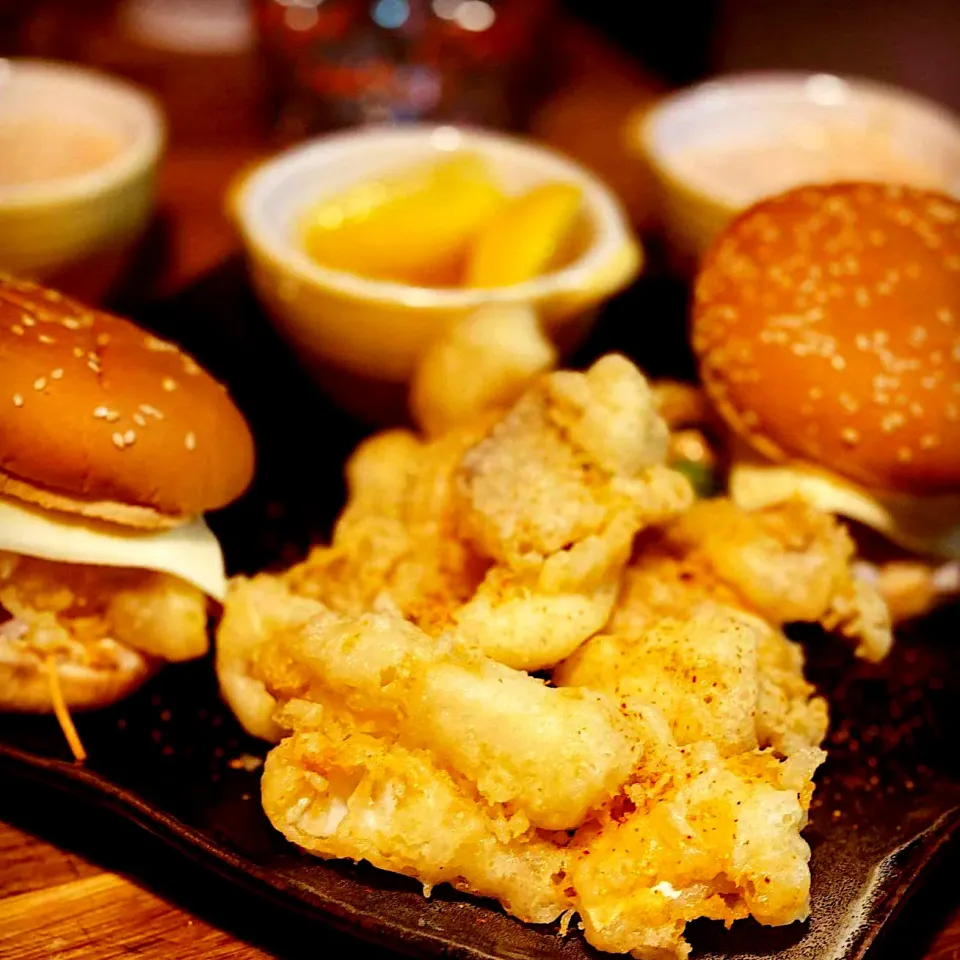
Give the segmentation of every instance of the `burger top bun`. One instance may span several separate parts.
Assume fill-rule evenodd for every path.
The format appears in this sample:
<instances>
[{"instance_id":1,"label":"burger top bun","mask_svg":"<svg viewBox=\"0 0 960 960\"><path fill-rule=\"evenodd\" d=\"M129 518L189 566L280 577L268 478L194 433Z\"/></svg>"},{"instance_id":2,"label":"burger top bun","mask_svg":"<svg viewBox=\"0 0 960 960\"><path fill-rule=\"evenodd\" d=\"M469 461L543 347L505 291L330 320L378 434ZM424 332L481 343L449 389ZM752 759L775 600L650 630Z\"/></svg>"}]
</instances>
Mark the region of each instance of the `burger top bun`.
<instances>
[{"instance_id":1,"label":"burger top bun","mask_svg":"<svg viewBox=\"0 0 960 960\"><path fill-rule=\"evenodd\" d=\"M809 461L873 489L915 495L938 494L960 490L960 201L939 193L887 185L854 183L803 187L755 205L728 226L707 254L696 284L691 335L706 389L727 423L759 453L776 461Z\"/></svg>"},{"instance_id":2,"label":"burger top bun","mask_svg":"<svg viewBox=\"0 0 960 960\"><path fill-rule=\"evenodd\" d=\"M254 452L250 430L224 388L178 348L117 317L93 309L31 283L0 276L0 493L36 503L43 507L144 528L173 526L205 511L225 505L243 493L253 474Z\"/></svg>"}]
</instances>

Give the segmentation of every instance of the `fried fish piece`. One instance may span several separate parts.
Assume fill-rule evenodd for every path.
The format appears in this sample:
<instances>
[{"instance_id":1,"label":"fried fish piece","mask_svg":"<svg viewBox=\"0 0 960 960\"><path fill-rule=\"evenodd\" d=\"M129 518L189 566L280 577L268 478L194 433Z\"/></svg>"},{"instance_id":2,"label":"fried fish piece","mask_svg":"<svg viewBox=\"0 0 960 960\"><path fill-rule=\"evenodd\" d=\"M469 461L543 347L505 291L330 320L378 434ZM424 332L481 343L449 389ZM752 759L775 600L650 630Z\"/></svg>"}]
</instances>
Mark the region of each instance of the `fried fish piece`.
<instances>
[{"instance_id":1,"label":"fried fish piece","mask_svg":"<svg viewBox=\"0 0 960 960\"><path fill-rule=\"evenodd\" d=\"M668 756L625 792L627 797L611 805L606 820L584 826L573 845L581 851L571 871L585 939L600 950L631 954L639 960L684 960L691 950L682 936L687 922L702 917L730 922L753 915L762 924L781 925L804 919L809 914L809 847L799 832L806 823L814 773L825 754L810 747L781 762L769 752L750 751L723 758L713 743L700 742Z\"/></svg>"},{"instance_id":2,"label":"fried fish piece","mask_svg":"<svg viewBox=\"0 0 960 960\"><path fill-rule=\"evenodd\" d=\"M474 422L487 411L508 408L540 374L553 368L557 360L556 350L544 332L534 309L526 304L493 303L480 308L452 327L431 344L418 365L411 385L410 404L415 421L427 436L438 436Z\"/></svg>"},{"instance_id":3,"label":"fried fish piece","mask_svg":"<svg viewBox=\"0 0 960 960\"><path fill-rule=\"evenodd\" d=\"M515 568L535 562L600 532L616 514L623 513L635 519L637 531L646 524L660 522L685 510L693 499L687 480L663 466L668 446L668 431L655 409L650 389L640 372L625 358L612 354L599 359L585 374L562 371L546 376L529 389L487 437L464 455L460 475L467 506L463 520L463 533L488 557Z\"/></svg>"},{"instance_id":4,"label":"fried fish piece","mask_svg":"<svg viewBox=\"0 0 960 960\"><path fill-rule=\"evenodd\" d=\"M740 598L740 604L777 626L796 621L816 622L857 641L856 654L873 662L884 658L892 643L892 629L887 605L871 585L855 575L854 563L855 545L845 528L833 517L798 499L754 511L744 511L726 497L700 501L666 527L660 547L666 552L681 557L719 581Z\"/></svg>"},{"instance_id":5,"label":"fried fish piece","mask_svg":"<svg viewBox=\"0 0 960 960\"><path fill-rule=\"evenodd\" d=\"M82 647L108 639L147 657L176 662L201 657L208 649L207 602L202 590L171 575L148 570L67 563L0 551L0 607L18 622L19 644L34 646L41 657L50 652L64 658L68 647L82 660Z\"/></svg>"},{"instance_id":6,"label":"fried fish piece","mask_svg":"<svg viewBox=\"0 0 960 960\"><path fill-rule=\"evenodd\" d=\"M648 385L637 369L622 357L610 354L583 374L560 372L544 377L526 393L485 439L464 454L459 477L465 505L460 517L463 537L495 562L471 601L452 615L462 636L494 658L520 669L537 670L552 666L603 627L609 617L634 535L643 527L673 517L688 507L694 495L687 479L664 466L668 432L655 410Z\"/></svg>"},{"instance_id":7,"label":"fried fish piece","mask_svg":"<svg viewBox=\"0 0 960 960\"><path fill-rule=\"evenodd\" d=\"M825 733L827 717L825 701L813 695L813 687L803 679L801 649L757 617L708 601L697 604L692 597L689 612L684 618L662 617L648 620L639 632L601 634L590 639L552 673L554 682L561 686L582 686L611 693L617 698L636 698L661 710L680 746L709 740L726 756L768 746L785 755L806 747L819 745Z\"/></svg>"},{"instance_id":8,"label":"fried fish piece","mask_svg":"<svg viewBox=\"0 0 960 960\"><path fill-rule=\"evenodd\" d=\"M314 548L306 560L284 574L289 588L299 595L308 596L341 613L356 616L372 608L376 599L386 594L403 615L433 631L449 624L449 611L464 603L474 592L489 564L456 536L457 510L455 475L464 452L486 433L485 421L426 443L408 431L394 430L377 434L360 445L346 464L348 502L336 524L331 545Z\"/></svg>"},{"instance_id":9,"label":"fried fish piece","mask_svg":"<svg viewBox=\"0 0 960 960\"><path fill-rule=\"evenodd\" d=\"M326 610L318 601L295 594L280 577L260 573L253 578L235 577L231 580L222 618L217 630L215 650L215 667L222 696L247 732L254 736L276 743L281 738L282 731L273 718L279 704L263 683L259 665L259 657L263 649L285 631L299 627Z\"/></svg>"},{"instance_id":10,"label":"fried fish piece","mask_svg":"<svg viewBox=\"0 0 960 960\"><path fill-rule=\"evenodd\" d=\"M492 658L513 668L536 671L552 667L606 624L619 591L621 573L630 555L635 527L626 515L619 515L604 531L587 537L567 550L552 554L542 563L518 571L501 564L491 568L471 599L452 613L455 633L461 641L479 649Z\"/></svg>"},{"instance_id":11,"label":"fried fish piece","mask_svg":"<svg viewBox=\"0 0 960 960\"><path fill-rule=\"evenodd\" d=\"M555 689L541 680L509 668L448 638L435 640L394 614L366 614L359 618L342 618L328 613L300 629L279 635L261 651L259 667L269 692L279 700L306 699L322 705L331 717L366 733L392 738L412 749L428 750L438 764L471 781L484 799L527 817L534 826L552 830L572 829L616 791L634 767L640 746L635 729L606 694L580 689Z\"/></svg>"},{"instance_id":12,"label":"fried fish piece","mask_svg":"<svg viewBox=\"0 0 960 960\"><path fill-rule=\"evenodd\" d=\"M263 807L272 824L295 845L323 857L367 860L375 866L417 878L429 893L431 886L446 882L461 890L498 899L511 914L529 923L549 923L572 906L567 890L567 851L550 836L530 827L524 818L510 815L502 805L485 803L470 782L439 766L428 751L355 731L347 733L333 725L320 730L297 731L269 753L261 782Z\"/></svg>"},{"instance_id":13,"label":"fried fish piece","mask_svg":"<svg viewBox=\"0 0 960 960\"><path fill-rule=\"evenodd\" d=\"M288 589L353 617L386 600L406 618L434 636L450 631L495 659L519 669L538 670L553 666L604 625L610 615L634 534L641 526L674 516L692 502L691 486L682 475L663 466L667 430L657 415L645 380L631 363L615 355L598 361L586 374L556 373L540 378L506 415L496 414L427 442L406 431L388 431L362 443L347 466L349 502L336 526L331 546L314 549L306 560L283 575ZM518 551L514 533L529 524L547 536L536 551ZM555 531L548 528L574 500L577 504ZM536 489L528 489L528 473L538 479Z\"/></svg>"}]
</instances>

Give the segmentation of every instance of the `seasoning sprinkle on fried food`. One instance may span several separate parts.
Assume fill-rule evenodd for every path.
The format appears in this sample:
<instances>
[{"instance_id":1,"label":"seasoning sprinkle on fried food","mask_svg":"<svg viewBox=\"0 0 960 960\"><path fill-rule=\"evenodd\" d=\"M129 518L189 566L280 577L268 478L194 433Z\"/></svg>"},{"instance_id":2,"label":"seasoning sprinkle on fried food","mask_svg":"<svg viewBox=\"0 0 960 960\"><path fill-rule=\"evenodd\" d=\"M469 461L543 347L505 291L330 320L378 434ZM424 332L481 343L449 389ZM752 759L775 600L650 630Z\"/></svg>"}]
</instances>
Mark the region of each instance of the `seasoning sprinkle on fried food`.
<instances>
[{"instance_id":1,"label":"seasoning sprinkle on fried food","mask_svg":"<svg viewBox=\"0 0 960 960\"><path fill-rule=\"evenodd\" d=\"M651 386L628 360L612 354L585 371L538 374L513 400L457 406L457 416L426 438L398 429L365 440L347 466L348 501L331 540L288 571L232 581L217 639L217 668L224 696L248 731L277 743L265 762L261 796L269 819L291 842L322 857L360 860L420 879L427 893L437 882L499 900L511 914L533 923L578 917L592 946L649 960L686 958L685 926L697 917L787 925L809 912L809 848L802 837L827 724L826 705L803 676L803 650L781 631L788 619L812 620L855 640L863 656L880 659L891 641L884 605L871 586L854 575L854 543L833 518L799 502L750 513L723 497L696 501L688 479L667 464L674 445Z\"/></svg>"}]
</instances>

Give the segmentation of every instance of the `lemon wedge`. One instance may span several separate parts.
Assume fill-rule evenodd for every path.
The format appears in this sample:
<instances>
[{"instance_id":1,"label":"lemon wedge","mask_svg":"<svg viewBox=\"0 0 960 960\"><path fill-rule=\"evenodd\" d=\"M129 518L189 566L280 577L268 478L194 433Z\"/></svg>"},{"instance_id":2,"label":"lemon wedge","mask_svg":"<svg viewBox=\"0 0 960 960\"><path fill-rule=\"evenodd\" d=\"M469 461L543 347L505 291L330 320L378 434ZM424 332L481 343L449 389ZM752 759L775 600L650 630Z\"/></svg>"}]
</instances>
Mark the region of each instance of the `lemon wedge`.
<instances>
[{"instance_id":1,"label":"lemon wedge","mask_svg":"<svg viewBox=\"0 0 960 960\"><path fill-rule=\"evenodd\" d=\"M303 221L303 241L307 253L321 265L375 279L425 286L458 286L471 241L507 200L482 158L465 152L388 178L363 182L310 208Z\"/></svg>"},{"instance_id":2,"label":"lemon wedge","mask_svg":"<svg viewBox=\"0 0 960 960\"><path fill-rule=\"evenodd\" d=\"M471 248L464 276L464 286L486 288L521 283L546 272L562 260L564 253L570 249L582 203L582 195L579 188L570 183L554 182L537 187L505 204L477 234Z\"/></svg>"}]
</instances>

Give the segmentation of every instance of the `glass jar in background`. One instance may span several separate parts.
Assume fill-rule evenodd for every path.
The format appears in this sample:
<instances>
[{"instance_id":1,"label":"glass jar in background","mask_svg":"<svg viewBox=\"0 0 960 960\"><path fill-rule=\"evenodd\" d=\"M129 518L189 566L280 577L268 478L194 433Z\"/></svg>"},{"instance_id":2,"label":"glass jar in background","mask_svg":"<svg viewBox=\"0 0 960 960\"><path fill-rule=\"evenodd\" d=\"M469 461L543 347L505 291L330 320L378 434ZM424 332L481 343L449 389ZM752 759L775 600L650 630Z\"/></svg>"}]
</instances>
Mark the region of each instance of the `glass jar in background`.
<instances>
[{"instance_id":1,"label":"glass jar in background","mask_svg":"<svg viewBox=\"0 0 960 960\"><path fill-rule=\"evenodd\" d=\"M505 128L518 128L550 79L535 59L556 8L555 0L257 0L256 13L262 51L267 61L278 134L283 139L295 139L318 131L371 122L441 121Z\"/></svg>"}]
</instances>

